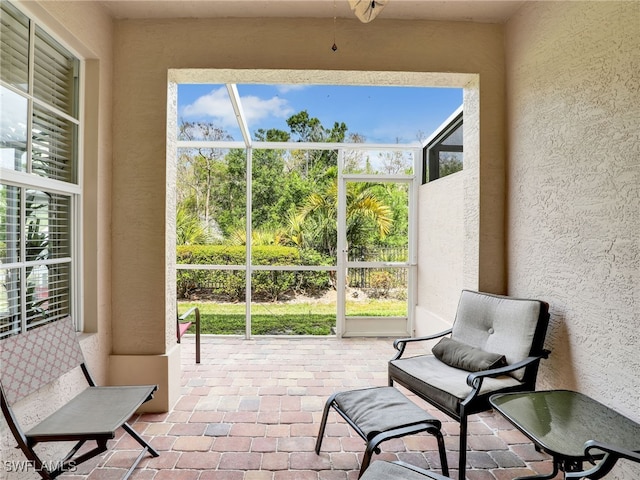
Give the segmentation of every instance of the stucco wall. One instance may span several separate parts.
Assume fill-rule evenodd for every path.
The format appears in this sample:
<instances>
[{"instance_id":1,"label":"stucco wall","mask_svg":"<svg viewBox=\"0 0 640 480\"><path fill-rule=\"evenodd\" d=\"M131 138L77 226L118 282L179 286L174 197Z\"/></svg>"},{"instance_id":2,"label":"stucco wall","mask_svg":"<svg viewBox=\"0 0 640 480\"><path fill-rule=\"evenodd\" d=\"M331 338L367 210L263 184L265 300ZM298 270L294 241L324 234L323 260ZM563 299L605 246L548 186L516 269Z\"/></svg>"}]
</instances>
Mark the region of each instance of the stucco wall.
<instances>
[{"instance_id":1,"label":"stucco wall","mask_svg":"<svg viewBox=\"0 0 640 480\"><path fill-rule=\"evenodd\" d=\"M640 420L640 169L640 2L539 2L527 5L506 25L508 112L508 280L510 293L532 295L549 301L553 315L547 344L553 351L551 358L542 364L540 387L577 389L596 398L635 419ZM616 473L612 478L640 478L640 469L632 473Z\"/></svg>"},{"instance_id":2,"label":"stucco wall","mask_svg":"<svg viewBox=\"0 0 640 480\"><path fill-rule=\"evenodd\" d=\"M491 244L480 221L494 213L501 222L502 203L500 199L504 193L497 185L485 180L492 177L502 179L504 168L493 162L490 171L480 159L480 96L479 79L476 75L467 82L464 89L464 162L462 171L423 185L419 189L417 303L415 317L415 336L422 336L439 332L450 327L454 319L462 288L500 293L505 293L503 287L490 282L503 278L503 261L492 262L492 256L482 257L481 249L487 244ZM493 275L485 275L493 269Z\"/></svg>"},{"instance_id":3,"label":"stucco wall","mask_svg":"<svg viewBox=\"0 0 640 480\"><path fill-rule=\"evenodd\" d=\"M464 282L464 203L463 198L466 170L422 186L419 194L420 210L419 214L418 287L415 332L418 337L442 331L450 327Z\"/></svg>"}]
</instances>

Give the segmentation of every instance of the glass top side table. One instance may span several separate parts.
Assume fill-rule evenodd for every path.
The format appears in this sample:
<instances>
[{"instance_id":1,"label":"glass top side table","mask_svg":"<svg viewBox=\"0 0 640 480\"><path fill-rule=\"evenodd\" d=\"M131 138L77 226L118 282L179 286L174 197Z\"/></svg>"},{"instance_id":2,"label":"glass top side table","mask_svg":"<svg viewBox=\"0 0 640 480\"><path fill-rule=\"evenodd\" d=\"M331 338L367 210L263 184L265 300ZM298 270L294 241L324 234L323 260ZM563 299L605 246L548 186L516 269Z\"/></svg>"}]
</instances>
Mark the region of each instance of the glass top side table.
<instances>
[{"instance_id":1,"label":"glass top side table","mask_svg":"<svg viewBox=\"0 0 640 480\"><path fill-rule=\"evenodd\" d=\"M490 402L494 409L502 415L541 449L553 457L553 471L551 475L540 475L524 477L515 480L554 478L560 469L566 472L582 471L582 462L589 459L585 457L584 448L585 441L592 440L614 444L632 451L640 450L640 425L601 403L581 393L566 390L536 391L535 392L498 394L491 397Z\"/></svg>"}]
</instances>

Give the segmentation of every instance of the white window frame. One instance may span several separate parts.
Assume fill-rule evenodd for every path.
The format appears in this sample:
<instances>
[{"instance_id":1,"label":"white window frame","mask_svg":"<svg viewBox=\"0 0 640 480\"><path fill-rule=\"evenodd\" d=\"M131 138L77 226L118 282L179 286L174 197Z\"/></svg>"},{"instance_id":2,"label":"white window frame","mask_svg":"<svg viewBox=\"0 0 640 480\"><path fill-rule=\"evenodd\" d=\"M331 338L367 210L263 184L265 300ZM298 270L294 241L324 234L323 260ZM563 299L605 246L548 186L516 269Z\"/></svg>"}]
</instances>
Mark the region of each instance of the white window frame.
<instances>
[{"instance_id":1,"label":"white window frame","mask_svg":"<svg viewBox=\"0 0 640 480\"><path fill-rule=\"evenodd\" d=\"M83 311L81 274L82 270L82 196L84 117L85 67L84 58L73 48L63 41L22 4L7 2L29 20L28 92L18 89L0 79L0 86L27 99L27 137L26 142L27 172L7 169L0 167L0 184L21 188L22 194L27 190L36 190L68 197L70 203L69 222L70 248L68 257L44 260L38 263L42 265L61 263L69 264L69 294L70 298L69 313L74 320L78 330L82 330L81 312ZM78 60L77 111L77 118L62 112L54 106L49 105L34 97L34 68L35 58L34 47L36 27L45 33L60 46ZM71 167L75 172L75 183L52 179L30 172L32 165L32 147L33 105L39 105L75 124L76 128L75 143L75 163ZM26 279L24 275L27 263L24 255L25 243L25 203L21 195L20 210L18 215L21 220L20 262L0 264L1 269L21 268L20 283L20 323L18 327L8 331L0 332L0 340L9 335L23 333L29 329L42 324L37 322L27 327L27 314L25 310L26 296Z\"/></svg>"}]
</instances>

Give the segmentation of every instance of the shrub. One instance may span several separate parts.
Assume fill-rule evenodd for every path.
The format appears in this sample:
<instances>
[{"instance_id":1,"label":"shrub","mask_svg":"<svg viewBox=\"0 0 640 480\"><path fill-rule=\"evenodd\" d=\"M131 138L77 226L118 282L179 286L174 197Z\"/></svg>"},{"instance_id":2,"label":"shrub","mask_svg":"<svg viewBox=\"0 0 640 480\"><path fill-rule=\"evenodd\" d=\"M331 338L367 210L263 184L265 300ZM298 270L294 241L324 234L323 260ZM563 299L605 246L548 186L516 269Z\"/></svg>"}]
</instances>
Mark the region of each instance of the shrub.
<instances>
[{"instance_id":1,"label":"shrub","mask_svg":"<svg viewBox=\"0 0 640 480\"><path fill-rule=\"evenodd\" d=\"M318 296L322 294L332 287L330 279L330 272L326 271L304 271L297 274L296 292L314 296ZM301 264L306 265L330 265L334 263L331 259L312 249L302 249L300 252L301 260Z\"/></svg>"},{"instance_id":2,"label":"shrub","mask_svg":"<svg viewBox=\"0 0 640 480\"><path fill-rule=\"evenodd\" d=\"M177 270L177 293L179 297L188 298L194 290L204 288L208 289L214 294L226 297L231 301L238 301L244 296L245 286L245 270L206 270ZM177 256L176 260L178 264L205 265L243 265L246 259L244 246L203 245L182 245L177 247Z\"/></svg>"},{"instance_id":3,"label":"shrub","mask_svg":"<svg viewBox=\"0 0 640 480\"><path fill-rule=\"evenodd\" d=\"M253 295L273 301L280 299L284 294L292 294L300 291L317 293L325 290L329 287L328 272L302 272L271 270L256 270L252 279ZM244 298L246 286L244 269L232 270L177 270L177 293L179 297L188 298L197 289L206 289L215 295L224 297L231 301L239 301ZM194 246L182 245L177 247L177 263L195 265L244 265L246 260L245 246L205 245ZM320 254L312 250L300 250L294 247L274 246L257 246L252 248L252 260L254 265L318 265L326 261Z\"/></svg>"},{"instance_id":4,"label":"shrub","mask_svg":"<svg viewBox=\"0 0 640 480\"><path fill-rule=\"evenodd\" d=\"M387 271L375 271L370 274L371 296L374 298L386 298L393 284L393 277L391 273Z\"/></svg>"},{"instance_id":5,"label":"shrub","mask_svg":"<svg viewBox=\"0 0 640 480\"><path fill-rule=\"evenodd\" d=\"M288 271L268 270L267 271L259 270L253 272L252 285L253 289L252 294L259 298L266 298L267 300L276 301L283 294L288 291L292 290L295 283L295 272ZM253 264L258 265L295 265L299 263L300 258L298 249L293 247L271 246L259 246L252 249Z\"/></svg>"}]
</instances>

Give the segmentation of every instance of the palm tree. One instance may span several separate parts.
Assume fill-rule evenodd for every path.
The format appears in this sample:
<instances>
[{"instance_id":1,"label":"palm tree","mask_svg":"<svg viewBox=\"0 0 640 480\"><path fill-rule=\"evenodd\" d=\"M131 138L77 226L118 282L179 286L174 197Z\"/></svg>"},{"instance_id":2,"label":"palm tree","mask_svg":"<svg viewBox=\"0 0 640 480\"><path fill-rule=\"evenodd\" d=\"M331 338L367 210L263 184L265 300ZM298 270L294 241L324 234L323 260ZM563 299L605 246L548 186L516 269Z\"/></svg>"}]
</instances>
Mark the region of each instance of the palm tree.
<instances>
[{"instance_id":1,"label":"palm tree","mask_svg":"<svg viewBox=\"0 0 640 480\"><path fill-rule=\"evenodd\" d=\"M393 222L391 208L380 200L376 194L377 184L369 182L351 182L347 184L346 199L346 237L348 245L354 247L367 245L377 237L382 240L391 230ZM305 222L305 238L319 251L335 257L337 245L337 224L338 190L337 179L334 179L323 192L310 194L298 213L301 220Z\"/></svg>"},{"instance_id":2,"label":"palm tree","mask_svg":"<svg viewBox=\"0 0 640 480\"><path fill-rule=\"evenodd\" d=\"M211 239L209 234L202 221L194 214L188 211L188 209L182 206L177 209L176 216L176 243L179 245L197 245L209 243Z\"/></svg>"}]
</instances>

